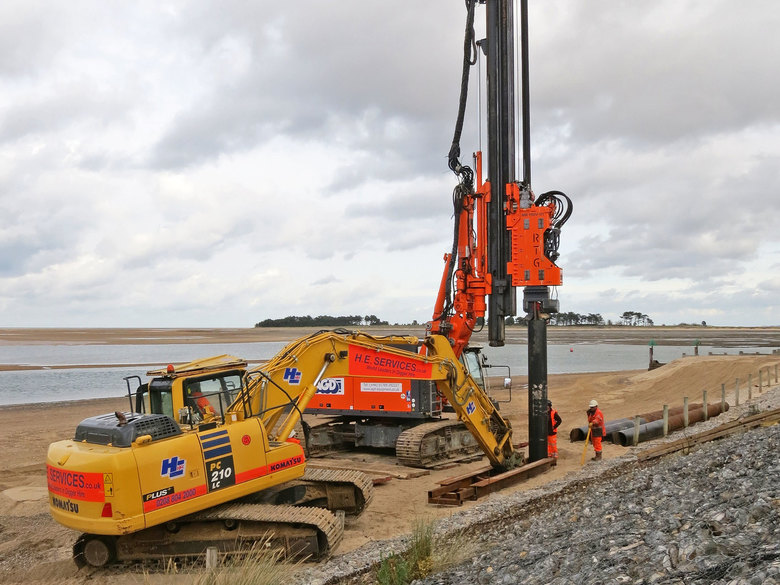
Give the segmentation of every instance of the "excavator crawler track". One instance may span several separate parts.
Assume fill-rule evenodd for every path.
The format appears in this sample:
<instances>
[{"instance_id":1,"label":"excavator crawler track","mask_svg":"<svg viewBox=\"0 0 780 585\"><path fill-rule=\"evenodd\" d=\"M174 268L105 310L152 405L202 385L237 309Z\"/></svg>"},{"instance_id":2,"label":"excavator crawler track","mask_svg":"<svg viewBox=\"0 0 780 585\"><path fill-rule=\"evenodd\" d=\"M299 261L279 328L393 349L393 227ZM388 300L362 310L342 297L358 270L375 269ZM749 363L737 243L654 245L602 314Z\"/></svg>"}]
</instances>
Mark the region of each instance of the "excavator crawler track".
<instances>
[{"instance_id":1,"label":"excavator crawler track","mask_svg":"<svg viewBox=\"0 0 780 585\"><path fill-rule=\"evenodd\" d=\"M301 479L286 483L278 489L272 488L244 498L236 503L224 504L183 518L179 521L149 528L133 534L116 537L83 534L74 544L73 557L77 565L102 567L117 561L148 560L201 555L211 545L224 553L234 553L248 548L257 541L282 549L285 557L304 557L314 560L326 557L342 541L344 526L343 515L359 515L373 498L373 483L369 476L359 471L349 470L307 469Z\"/></svg>"},{"instance_id":2,"label":"excavator crawler track","mask_svg":"<svg viewBox=\"0 0 780 585\"><path fill-rule=\"evenodd\" d=\"M413 467L433 467L449 462L457 461L473 457L481 453L480 446L464 424L456 420L442 420L418 425L401 433L398 438L396 445L396 456L400 464Z\"/></svg>"},{"instance_id":3,"label":"excavator crawler track","mask_svg":"<svg viewBox=\"0 0 780 585\"><path fill-rule=\"evenodd\" d=\"M327 557L343 539L344 523L343 514L336 515L325 509L296 506L233 503L219 506L183 518L177 522L153 527L128 535L113 537L83 534L73 546L74 560L79 567L87 565L101 567L116 561L159 560L202 555L207 547L216 547L220 552L231 554L246 550L256 543L280 549L284 556L317 560Z\"/></svg>"},{"instance_id":4,"label":"excavator crawler track","mask_svg":"<svg viewBox=\"0 0 780 585\"><path fill-rule=\"evenodd\" d=\"M326 509L313 507L251 504L226 504L194 515L195 520L228 521L248 522L254 528L260 527L265 528L272 541L283 545L287 556L304 556L314 559L325 558L343 539L344 525L343 515L337 515ZM308 538L308 533L315 533L317 538L317 548L309 547L301 550L301 537Z\"/></svg>"}]
</instances>

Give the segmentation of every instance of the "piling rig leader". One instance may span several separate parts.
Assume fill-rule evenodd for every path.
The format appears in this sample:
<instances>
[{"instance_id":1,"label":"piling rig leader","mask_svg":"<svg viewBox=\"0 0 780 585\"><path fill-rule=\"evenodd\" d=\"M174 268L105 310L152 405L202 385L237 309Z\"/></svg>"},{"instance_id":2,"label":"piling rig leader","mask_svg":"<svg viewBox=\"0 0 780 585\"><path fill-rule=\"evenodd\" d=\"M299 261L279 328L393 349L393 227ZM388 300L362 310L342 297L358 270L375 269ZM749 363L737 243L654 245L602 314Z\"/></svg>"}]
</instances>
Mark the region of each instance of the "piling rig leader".
<instances>
[{"instance_id":1,"label":"piling rig leader","mask_svg":"<svg viewBox=\"0 0 780 585\"><path fill-rule=\"evenodd\" d=\"M452 246L444 258L445 266L427 333L446 337L465 366L470 367L476 380L488 380L481 372L484 360L479 348L468 345L477 322L487 314L490 345L504 345L505 317L516 314L515 288L525 287L524 311L529 315L529 445L531 461L546 457L546 319L559 308L557 301L550 298L549 288L562 284L562 271L556 264L559 255L560 231L572 212L571 200L561 191L548 191L537 197L531 189L528 108L527 57L523 59L523 124L524 180L515 180L513 3L508 0L486 0L488 38L475 42L474 20L477 0L468 0L460 91L454 135L448 155L448 165L459 180L453 191L454 223ZM479 448L463 425L442 416L447 404L429 386L414 380L403 381L403 392L377 392L380 383L354 377L325 380L307 409L310 414L329 415L334 418L311 420L312 426L305 426L307 447L313 455L348 446L394 448L400 463L406 465L424 467L473 455ZM475 170L460 162L460 141L465 118L470 71L477 61L479 44L488 54L488 181L483 181L482 152L475 153ZM425 444L437 443L435 452ZM522 38L527 41L526 26Z\"/></svg>"},{"instance_id":2,"label":"piling rig leader","mask_svg":"<svg viewBox=\"0 0 780 585\"><path fill-rule=\"evenodd\" d=\"M556 262L559 256L560 230L572 213L572 202L563 192L554 190L535 196L531 186L530 117L527 0L521 0L520 14L521 62L521 89L523 177L519 182L515 177L515 14L513 0L465 0L467 10L460 97L456 126L448 158L450 168L459 179L453 194L455 225L452 249L445 257L445 268L433 317L430 323L430 333L448 336L457 354L467 345L478 319L487 316L489 342L492 347L504 345L506 317L517 315L516 287L524 287L523 309L528 324L529 432L529 459L533 461L546 457L547 375L546 324L550 314L558 311L558 300L551 298L550 287L562 285L562 273ZM475 154L476 184L473 170L460 162L460 146L468 89L470 68L477 62L479 47L487 54L487 100L488 180L482 183L482 152ZM474 15L477 4L486 4L486 38L476 42L474 28Z\"/></svg>"}]
</instances>

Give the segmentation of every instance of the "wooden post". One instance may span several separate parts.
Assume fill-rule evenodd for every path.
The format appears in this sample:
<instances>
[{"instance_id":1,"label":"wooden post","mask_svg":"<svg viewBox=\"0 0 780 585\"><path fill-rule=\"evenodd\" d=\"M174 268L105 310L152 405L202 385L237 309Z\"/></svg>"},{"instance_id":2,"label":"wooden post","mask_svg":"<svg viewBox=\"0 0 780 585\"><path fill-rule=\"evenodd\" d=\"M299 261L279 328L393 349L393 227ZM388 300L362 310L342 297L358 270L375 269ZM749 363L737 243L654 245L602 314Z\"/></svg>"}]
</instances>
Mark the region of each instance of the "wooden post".
<instances>
[{"instance_id":1,"label":"wooden post","mask_svg":"<svg viewBox=\"0 0 780 585\"><path fill-rule=\"evenodd\" d=\"M749 374L748 383L748 401L752 400L752 373Z\"/></svg>"},{"instance_id":2,"label":"wooden post","mask_svg":"<svg viewBox=\"0 0 780 585\"><path fill-rule=\"evenodd\" d=\"M213 569L217 567L218 563L218 549L215 547L208 547L206 550L206 556L205 560L207 569Z\"/></svg>"},{"instance_id":3,"label":"wooden post","mask_svg":"<svg viewBox=\"0 0 780 585\"><path fill-rule=\"evenodd\" d=\"M758 387L759 391L759 394L761 394L763 390L763 373L761 369L759 367L759 383Z\"/></svg>"},{"instance_id":4,"label":"wooden post","mask_svg":"<svg viewBox=\"0 0 780 585\"><path fill-rule=\"evenodd\" d=\"M703 399L702 397L703 405L703 421L707 422L708 418L708 409L707 394L707 390L703 390Z\"/></svg>"},{"instance_id":5,"label":"wooden post","mask_svg":"<svg viewBox=\"0 0 780 585\"><path fill-rule=\"evenodd\" d=\"M739 386L739 378L736 378L735 389L735 406L739 406L740 405Z\"/></svg>"},{"instance_id":6,"label":"wooden post","mask_svg":"<svg viewBox=\"0 0 780 585\"><path fill-rule=\"evenodd\" d=\"M683 418L684 428L687 428L689 424L688 407L688 396L684 397L683 414Z\"/></svg>"},{"instance_id":7,"label":"wooden post","mask_svg":"<svg viewBox=\"0 0 780 585\"><path fill-rule=\"evenodd\" d=\"M725 413L726 411L726 394L725 383L722 383L721 394L721 414Z\"/></svg>"},{"instance_id":8,"label":"wooden post","mask_svg":"<svg viewBox=\"0 0 780 585\"><path fill-rule=\"evenodd\" d=\"M669 418L669 409L668 404L664 404L663 409L663 435L665 438L668 434Z\"/></svg>"},{"instance_id":9,"label":"wooden post","mask_svg":"<svg viewBox=\"0 0 780 585\"><path fill-rule=\"evenodd\" d=\"M778 381L778 364L775 364L775 382L777 385Z\"/></svg>"},{"instance_id":10,"label":"wooden post","mask_svg":"<svg viewBox=\"0 0 780 585\"><path fill-rule=\"evenodd\" d=\"M648 370L652 370L654 367L654 348L655 342L652 338L648 343L649 347L649 363Z\"/></svg>"},{"instance_id":11,"label":"wooden post","mask_svg":"<svg viewBox=\"0 0 780 585\"><path fill-rule=\"evenodd\" d=\"M639 440L639 436L640 418L639 416L635 416L634 424L633 445L635 446L638 444Z\"/></svg>"}]
</instances>

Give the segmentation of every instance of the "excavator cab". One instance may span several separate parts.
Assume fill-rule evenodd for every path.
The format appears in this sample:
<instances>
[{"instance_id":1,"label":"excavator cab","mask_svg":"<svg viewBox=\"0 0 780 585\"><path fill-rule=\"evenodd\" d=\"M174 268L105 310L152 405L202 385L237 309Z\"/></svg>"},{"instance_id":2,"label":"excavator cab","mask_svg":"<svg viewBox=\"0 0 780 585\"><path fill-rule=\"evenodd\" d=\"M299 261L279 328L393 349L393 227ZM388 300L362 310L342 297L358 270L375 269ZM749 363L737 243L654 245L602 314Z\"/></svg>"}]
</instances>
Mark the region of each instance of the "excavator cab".
<instances>
[{"instance_id":1,"label":"excavator cab","mask_svg":"<svg viewBox=\"0 0 780 585\"><path fill-rule=\"evenodd\" d=\"M459 359L462 365L475 381L482 390L489 393L491 389L489 380L486 370L490 368L499 368L506 369L506 374L503 381L503 388L510 391L511 398L511 374L509 366L505 365L496 365L488 363L487 356L482 353L482 347L477 345L471 345L465 347Z\"/></svg>"},{"instance_id":2,"label":"excavator cab","mask_svg":"<svg viewBox=\"0 0 780 585\"><path fill-rule=\"evenodd\" d=\"M481 352L481 346L467 346L464 350L460 357L460 361L466 370L472 377L479 387L483 390L487 390L486 378L483 366L486 361L486 357Z\"/></svg>"},{"instance_id":3,"label":"excavator cab","mask_svg":"<svg viewBox=\"0 0 780 585\"><path fill-rule=\"evenodd\" d=\"M505 368L507 373L503 381L503 388L509 391L509 399L500 401L492 397L490 399L494 406L498 409L500 403L504 403L511 402L511 379L509 366L503 365L493 365L488 363L487 358L482 352L482 346L476 345L467 345L463 350L458 359L465 370L472 378L478 387L488 396L490 396L491 388L490 382L486 370L489 368ZM443 399L444 405L443 412L455 412L453 406L445 399Z\"/></svg>"},{"instance_id":4,"label":"excavator cab","mask_svg":"<svg viewBox=\"0 0 780 585\"><path fill-rule=\"evenodd\" d=\"M154 377L147 383L142 385L139 376L132 376L125 378L132 412L165 415L184 425L197 425L207 422L224 422L226 412L240 394L243 376L246 372L246 362L231 356L219 356L211 359L193 362L176 367L171 365L164 369L151 371L146 374ZM131 388L131 382L134 378L139 381L135 392Z\"/></svg>"}]
</instances>

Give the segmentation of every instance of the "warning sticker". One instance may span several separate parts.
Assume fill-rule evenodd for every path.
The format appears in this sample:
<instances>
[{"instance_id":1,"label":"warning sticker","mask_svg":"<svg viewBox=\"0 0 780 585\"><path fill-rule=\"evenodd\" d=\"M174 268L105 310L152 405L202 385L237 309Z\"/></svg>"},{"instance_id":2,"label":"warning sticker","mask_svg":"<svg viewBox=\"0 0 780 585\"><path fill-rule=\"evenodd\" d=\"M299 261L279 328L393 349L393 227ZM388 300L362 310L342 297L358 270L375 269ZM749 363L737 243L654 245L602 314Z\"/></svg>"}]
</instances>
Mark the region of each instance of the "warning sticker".
<instances>
[{"instance_id":1,"label":"warning sticker","mask_svg":"<svg viewBox=\"0 0 780 585\"><path fill-rule=\"evenodd\" d=\"M103 473L104 491L104 496L114 496L113 473Z\"/></svg>"}]
</instances>

